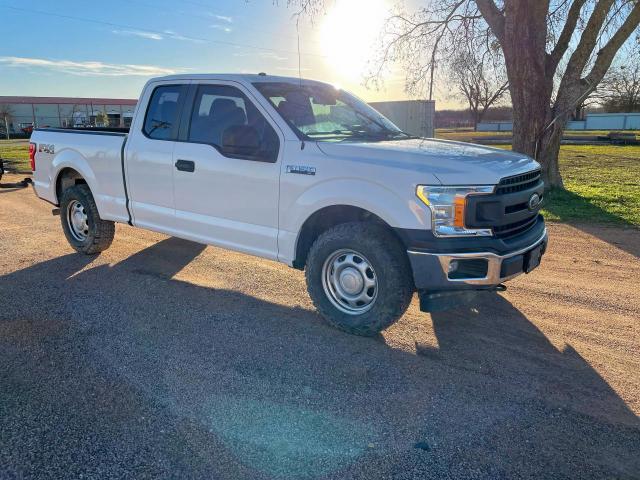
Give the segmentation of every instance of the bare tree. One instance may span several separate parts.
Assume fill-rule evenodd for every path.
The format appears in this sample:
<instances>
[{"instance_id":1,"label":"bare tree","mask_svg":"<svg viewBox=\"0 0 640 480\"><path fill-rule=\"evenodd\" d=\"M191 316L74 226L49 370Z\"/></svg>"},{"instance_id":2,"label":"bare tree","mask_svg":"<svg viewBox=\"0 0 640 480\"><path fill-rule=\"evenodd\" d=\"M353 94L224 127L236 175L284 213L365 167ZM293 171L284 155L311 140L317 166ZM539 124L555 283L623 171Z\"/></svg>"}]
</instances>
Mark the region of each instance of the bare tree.
<instances>
[{"instance_id":1,"label":"bare tree","mask_svg":"<svg viewBox=\"0 0 640 480\"><path fill-rule=\"evenodd\" d=\"M7 104L0 104L0 129L6 130L5 131L6 140L10 138L10 132L9 125L11 120L13 116L13 110L11 106Z\"/></svg>"},{"instance_id":2,"label":"bare tree","mask_svg":"<svg viewBox=\"0 0 640 480\"><path fill-rule=\"evenodd\" d=\"M96 125L100 127L109 127L109 118L106 111L101 111L96 114Z\"/></svg>"},{"instance_id":3,"label":"bare tree","mask_svg":"<svg viewBox=\"0 0 640 480\"><path fill-rule=\"evenodd\" d=\"M474 125L474 130L477 130L477 126L482 120L490 107L498 104L503 98L508 90L508 83L503 66L499 60L488 55L478 55L478 50L472 46L466 51L462 52L455 56L448 70L457 88L457 97L462 96L467 103Z\"/></svg>"},{"instance_id":4,"label":"bare tree","mask_svg":"<svg viewBox=\"0 0 640 480\"><path fill-rule=\"evenodd\" d=\"M596 97L601 105L609 112L640 112L640 45L635 45L636 50L631 51L620 61L616 63L604 77L598 90Z\"/></svg>"},{"instance_id":5,"label":"bare tree","mask_svg":"<svg viewBox=\"0 0 640 480\"><path fill-rule=\"evenodd\" d=\"M403 62L407 72L407 86L409 90L425 85L433 91L434 70L451 59L471 39L476 42L485 41L487 45L497 40L504 57L514 115L513 150L533 156L541 162L547 186L563 187L558 165L560 143L566 123L576 106L598 86L618 52L640 24L640 0L424 0L425 7L414 13L398 12L389 20L384 33L384 45L379 62L379 72L386 63ZM325 4L326 0L290 0L300 7L308 10Z\"/></svg>"}]
</instances>

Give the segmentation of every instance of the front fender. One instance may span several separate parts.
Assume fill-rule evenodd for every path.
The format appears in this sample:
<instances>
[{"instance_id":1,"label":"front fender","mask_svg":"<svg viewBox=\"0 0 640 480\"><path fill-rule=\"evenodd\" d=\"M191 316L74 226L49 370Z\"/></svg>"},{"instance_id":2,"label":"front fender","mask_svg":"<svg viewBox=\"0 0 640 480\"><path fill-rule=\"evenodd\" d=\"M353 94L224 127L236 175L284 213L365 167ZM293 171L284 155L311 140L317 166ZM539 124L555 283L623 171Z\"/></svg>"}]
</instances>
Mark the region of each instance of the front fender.
<instances>
[{"instance_id":1,"label":"front fender","mask_svg":"<svg viewBox=\"0 0 640 480\"><path fill-rule=\"evenodd\" d=\"M408 188L406 192L396 192L381 184L361 179L347 178L343 179L331 179L315 184L289 203L281 206L281 215L279 241L280 260L290 263L295 257L296 246L304 223L315 213L326 207L341 205L357 207L372 213L379 217L391 227L416 229L430 228L430 218L424 207L420 205L415 193Z\"/></svg>"}]
</instances>

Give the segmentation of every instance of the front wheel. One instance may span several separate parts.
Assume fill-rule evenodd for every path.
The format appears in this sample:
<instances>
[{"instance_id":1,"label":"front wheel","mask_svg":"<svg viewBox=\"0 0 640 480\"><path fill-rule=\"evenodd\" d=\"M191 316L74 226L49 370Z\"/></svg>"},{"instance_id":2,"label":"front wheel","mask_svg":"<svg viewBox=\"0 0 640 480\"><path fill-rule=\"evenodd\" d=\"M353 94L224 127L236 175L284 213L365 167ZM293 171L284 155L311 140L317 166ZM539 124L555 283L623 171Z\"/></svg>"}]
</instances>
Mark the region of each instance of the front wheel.
<instances>
[{"instance_id":1,"label":"front wheel","mask_svg":"<svg viewBox=\"0 0 640 480\"><path fill-rule=\"evenodd\" d=\"M306 277L308 290L313 303L324 318L335 326L350 333L367 336L375 335L395 322L403 315L411 301L414 289L410 266L402 245L388 230L379 225L364 223L348 223L336 226L320 235L311 248L306 263Z\"/></svg>"},{"instance_id":2,"label":"front wheel","mask_svg":"<svg viewBox=\"0 0 640 480\"><path fill-rule=\"evenodd\" d=\"M111 245L115 232L115 224L111 221L102 220L99 215L95 201L88 186L84 184L78 184L67 189L63 192L60 202L60 214L63 231L69 243L76 251L86 254L94 254L104 251Z\"/></svg>"}]
</instances>

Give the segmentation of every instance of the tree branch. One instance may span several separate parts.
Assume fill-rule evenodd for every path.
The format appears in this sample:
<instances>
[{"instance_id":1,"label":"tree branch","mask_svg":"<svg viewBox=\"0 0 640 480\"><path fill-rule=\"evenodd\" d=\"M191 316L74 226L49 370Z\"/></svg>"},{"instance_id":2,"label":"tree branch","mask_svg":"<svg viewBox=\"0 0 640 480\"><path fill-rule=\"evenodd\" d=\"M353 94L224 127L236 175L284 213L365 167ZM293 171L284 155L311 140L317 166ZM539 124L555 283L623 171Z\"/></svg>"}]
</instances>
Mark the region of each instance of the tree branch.
<instances>
[{"instance_id":1,"label":"tree branch","mask_svg":"<svg viewBox=\"0 0 640 480\"><path fill-rule=\"evenodd\" d=\"M635 30L640 24L640 2L637 2L626 19L618 30L598 53L597 58L590 72L584 80L587 84L589 89L596 85L603 78L610 66L616 54L620 48L628 39Z\"/></svg>"},{"instance_id":2,"label":"tree branch","mask_svg":"<svg viewBox=\"0 0 640 480\"><path fill-rule=\"evenodd\" d=\"M504 36L504 28L505 18L502 12L498 8L493 0L474 0L485 20L489 25L494 34L500 43L503 44Z\"/></svg>"},{"instance_id":3,"label":"tree branch","mask_svg":"<svg viewBox=\"0 0 640 480\"><path fill-rule=\"evenodd\" d=\"M600 0L595 5L591 15L585 27L579 42L576 48L570 58L564 75L565 79L570 79L580 77L597 43L602 27L611 8L615 0Z\"/></svg>"},{"instance_id":4,"label":"tree branch","mask_svg":"<svg viewBox=\"0 0 640 480\"><path fill-rule=\"evenodd\" d=\"M566 22L555 46L548 58L548 74L550 75L554 73L560 61L568 49L570 41L577 26L582 8L586 2L586 0L575 0L571 6L568 13Z\"/></svg>"}]
</instances>

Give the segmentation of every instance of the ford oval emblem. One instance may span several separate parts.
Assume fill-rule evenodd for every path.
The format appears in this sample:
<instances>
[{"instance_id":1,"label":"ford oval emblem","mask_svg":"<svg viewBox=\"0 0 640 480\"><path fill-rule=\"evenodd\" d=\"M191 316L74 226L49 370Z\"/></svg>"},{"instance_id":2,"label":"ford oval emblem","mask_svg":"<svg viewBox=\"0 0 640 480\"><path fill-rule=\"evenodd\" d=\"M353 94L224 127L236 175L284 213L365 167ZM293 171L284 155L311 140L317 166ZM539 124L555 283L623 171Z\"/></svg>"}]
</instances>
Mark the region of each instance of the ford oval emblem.
<instances>
[{"instance_id":1,"label":"ford oval emblem","mask_svg":"<svg viewBox=\"0 0 640 480\"><path fill-rule=\"evenodd\" d=\"M541 200L541 199L538 193L533 193L529 199L528 204L528 209L531 211L535 210L540 204Z\"/></svg>"}]
</instances>

